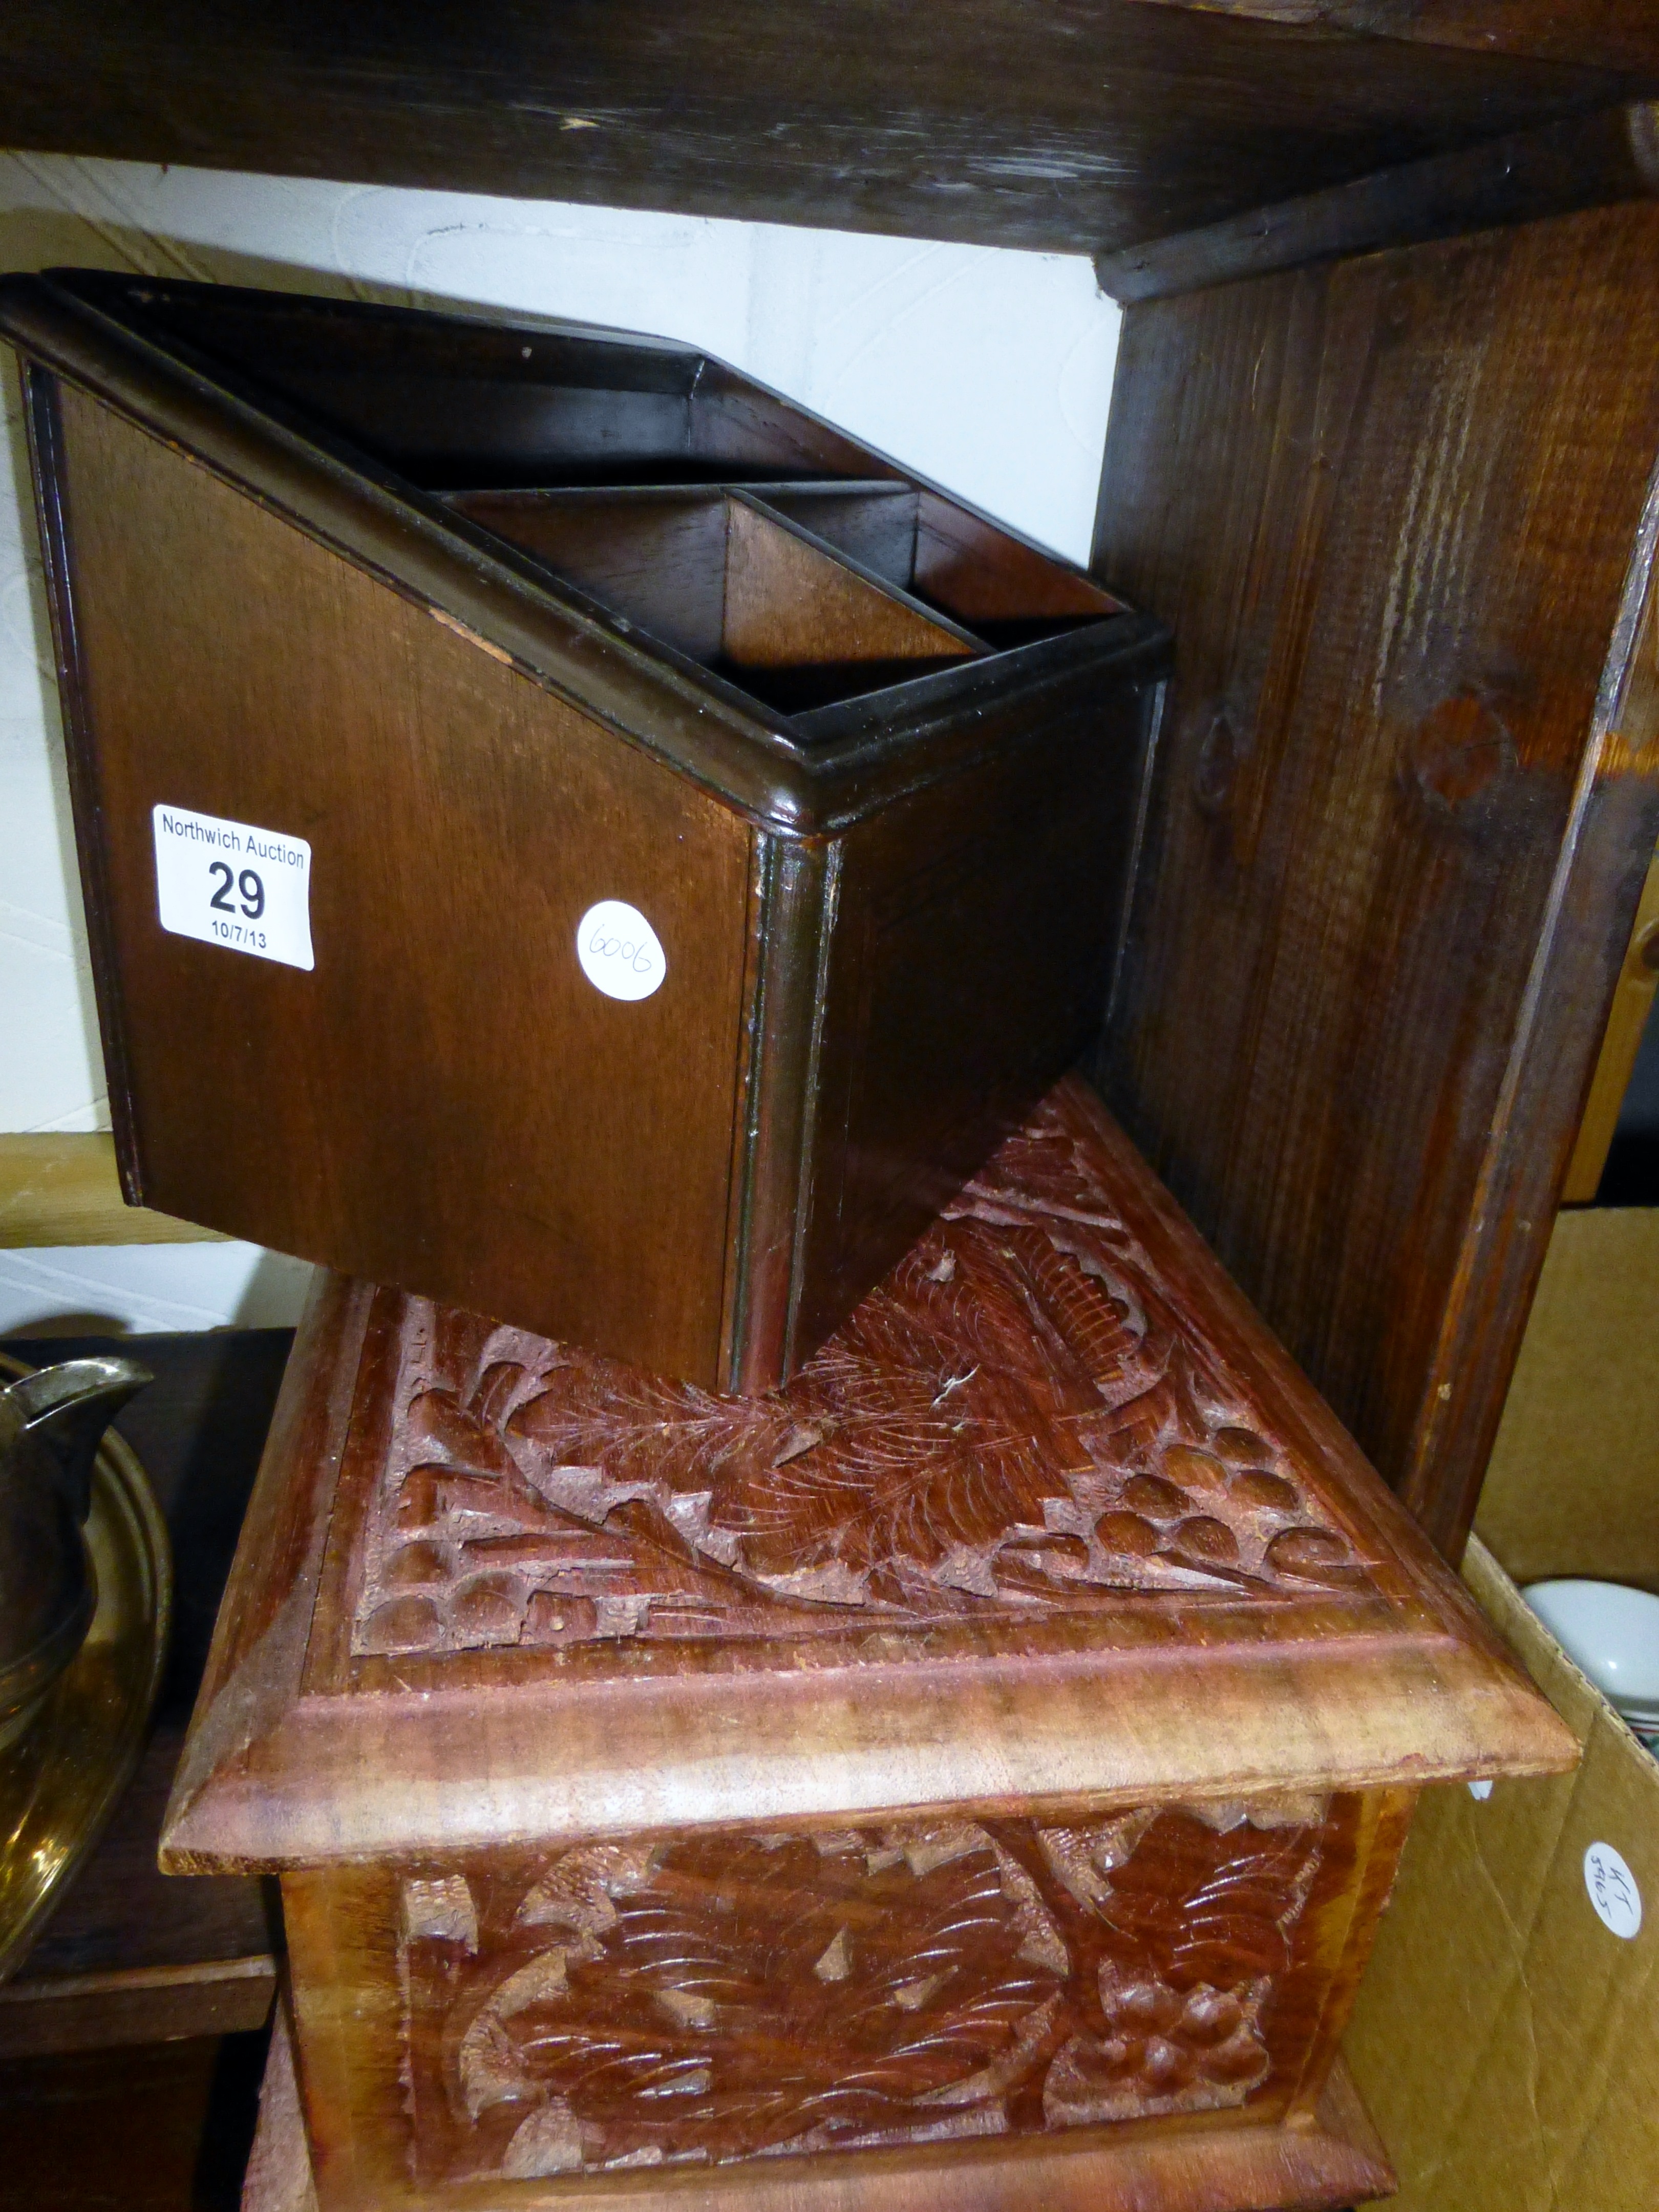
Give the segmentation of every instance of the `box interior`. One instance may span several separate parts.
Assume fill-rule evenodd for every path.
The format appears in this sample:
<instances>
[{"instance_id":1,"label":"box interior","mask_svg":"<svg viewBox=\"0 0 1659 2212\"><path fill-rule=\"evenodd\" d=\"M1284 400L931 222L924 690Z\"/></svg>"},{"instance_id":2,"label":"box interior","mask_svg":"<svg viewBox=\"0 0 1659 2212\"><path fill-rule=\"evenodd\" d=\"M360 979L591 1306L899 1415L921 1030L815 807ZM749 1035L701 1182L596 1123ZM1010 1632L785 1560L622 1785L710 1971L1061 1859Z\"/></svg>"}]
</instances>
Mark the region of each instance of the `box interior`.
<instances>
[{"instance_id":1,"label":"box interior","mask_svg":"<svg viewBox=\"0 0 1659 2212\"><path fill-rule=\"evenodd\" d=\"M965 629L788 520L757 497L738 490L660 489L644 491L480 493L452 496L455 509L533 555L560 577L670 646L787 712L806 709L983 655L988 648Z\"/></svg>"},{"instance_id":2,"label":"box interior","mask_svg":"<svg viewBox=\"0 0 1659 2212\"><path fill-rule=\"evenodd\" d=\"M695 350L662 341L560 328L528 331L283 295L76 276L72 288L302 428L339 438L535 558L605 609L783 713L805 712L1056 636L1125 611L1087 577L929 489L822 422Z\"/></svg>"}]
</instances>

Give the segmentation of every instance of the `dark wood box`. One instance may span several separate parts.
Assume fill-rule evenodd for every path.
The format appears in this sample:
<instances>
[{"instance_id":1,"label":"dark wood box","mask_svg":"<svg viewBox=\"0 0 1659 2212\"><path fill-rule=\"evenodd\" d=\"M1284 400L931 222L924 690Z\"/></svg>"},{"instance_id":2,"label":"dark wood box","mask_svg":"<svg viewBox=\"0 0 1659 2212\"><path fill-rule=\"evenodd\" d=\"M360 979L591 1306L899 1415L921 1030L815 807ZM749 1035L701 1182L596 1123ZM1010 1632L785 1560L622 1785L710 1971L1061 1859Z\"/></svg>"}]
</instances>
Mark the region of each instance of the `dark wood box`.
<instances>
[{"instance_id":1,"label":"dark wood box","mask_svg":"<svg viewBox=\"0 0 1659 2212\"><path fill-rule=\"evenodd\" d=\"M723 1389L759 1390L793 1373L1086 1043L1103 1009L1166 641L1161 630L1067 568L727 368L688 348L569 327L525 329L274 294L64 273L0 287L0 330L23 355L112 1113L130 1200Z\"/></svg>"},{"instance_id":2,"label":"dark wood box","mask_svg":"<svg viewBox=\"0 0 1659 2212\"><path fill-rule=\"evenodd\" d=\"M1387 2162L1342 2080L1335 2051L1421 1784L1568 1765L1572 1741L1088 1091L1068 1078L783 1391L720 1397L401 1293L327 1279L295 1350L162 1838L172 1869L281 1874L306 2124L323 2212L695 2205L705 2212L1008 2212L1038 2203L1085 2212L1348 2205L1389 2186Z\"/></svg>"}]
</instances>

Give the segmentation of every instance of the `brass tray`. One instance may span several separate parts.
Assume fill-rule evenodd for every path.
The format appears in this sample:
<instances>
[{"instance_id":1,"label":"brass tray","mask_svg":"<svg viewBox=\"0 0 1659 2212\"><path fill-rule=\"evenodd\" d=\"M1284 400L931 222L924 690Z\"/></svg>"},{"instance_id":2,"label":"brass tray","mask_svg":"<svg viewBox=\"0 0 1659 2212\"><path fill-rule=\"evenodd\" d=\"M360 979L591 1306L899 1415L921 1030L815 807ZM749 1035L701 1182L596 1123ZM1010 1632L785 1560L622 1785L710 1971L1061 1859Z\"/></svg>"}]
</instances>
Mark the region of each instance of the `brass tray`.
<instances>
[{"instance_id":1,"label":"brass tray","mask_svg":"<svg viewBox=\"0 0 1659 2212\"><path fill-rule=\"evenodd\" d=\"M164 1665L172 1605L172 1561L166 1525L139 1462L129 1446L112 1431L106 1433L95 1459L86 1534L97 1584L96 1610L82 1648L52 1689L34 1724L0 1756L0 1983L13 1974L64 1890L100 1838L137 1765ZM0 1353L0 1376L9 1381L30 1371L22 1364Z\"/></svg>"}]
</instances>

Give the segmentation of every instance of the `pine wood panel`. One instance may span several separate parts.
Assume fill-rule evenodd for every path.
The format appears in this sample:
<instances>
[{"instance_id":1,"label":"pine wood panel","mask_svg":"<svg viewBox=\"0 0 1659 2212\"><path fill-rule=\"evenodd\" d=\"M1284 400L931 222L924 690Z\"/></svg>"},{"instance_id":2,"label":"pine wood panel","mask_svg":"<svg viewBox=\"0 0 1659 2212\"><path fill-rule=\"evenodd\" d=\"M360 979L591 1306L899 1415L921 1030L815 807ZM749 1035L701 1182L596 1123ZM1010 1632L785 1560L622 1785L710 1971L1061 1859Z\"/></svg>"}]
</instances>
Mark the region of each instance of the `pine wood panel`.
<instances>
[{"instance_id":1,"label":"pine wood panel","mask_svg":"<svg viewBox=\"0 0 1659 2212\"><path fill-rule=\"evenodd\" d=\"M1631 281L1659 243L1659 210L1636 205L1235 285L1130 310L1103 489L1097 568L1171 621L1181 642L1117 1000L1101 1066L1109 1095L1221 1255L1382 1469L1449 1548L1462 1542L1497 1421L1659 818L1648 592L1655 518L1649 483L1659 443L1659 291Z\"/></svg>"},{"instance_id":2,"label":"pine wood panel","mask_svg":"<svg viewBox=\"0 0 1659 2212\"><path fill-rule=\"evenodd\" d=\"M95 1133L63 1134L0 1134L0 1249L123 1243L213 1241L219 1232L143 1208L129 1206L123 1198L112 1136Z\"/></svg>"}]
</instances>

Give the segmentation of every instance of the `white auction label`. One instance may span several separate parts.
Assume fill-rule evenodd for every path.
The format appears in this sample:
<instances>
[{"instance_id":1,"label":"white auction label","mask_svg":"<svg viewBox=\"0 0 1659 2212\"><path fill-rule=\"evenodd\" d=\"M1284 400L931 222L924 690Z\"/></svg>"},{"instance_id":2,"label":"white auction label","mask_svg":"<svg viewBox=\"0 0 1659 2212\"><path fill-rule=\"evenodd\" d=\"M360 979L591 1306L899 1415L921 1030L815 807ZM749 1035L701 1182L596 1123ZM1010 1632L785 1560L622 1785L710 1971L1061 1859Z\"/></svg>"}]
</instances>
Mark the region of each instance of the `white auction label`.
<instances>
[{"instance_id":1,"label":"white auction label","mask_svg":"<svg viewBox=\"0 0 1659 2212\"><path fill-rule=\"evenodd\" d=\"M1637 1881L1618 1850L1604 1842L1595 1842L1585 1851L1583 1866L1585 1885L1592 1906L1604 1924L1617 1936L1628 1940L1638 1934L1644 1912Z\"/></svg>"},{"instance_id":2,"label":"white auction label","mask_svg":"<svg viewBox=\"0 0 1659 2212\"><path fill-rule=\"evenodd\" d=\"M652 995L659 987L667 973L665 951L652 926L635 907L621 900L607 899L592 905L583 915L576 931L576 949L580 963L589 981L602 993L618 1000L639 1000Z\"/></svg>"},{"instance_id":3,"label":"white auction label","mask_svg":"<svg viewBox=\"0 0 1659 2212\"><path fill-rule=\"evenodd\" d=\"M159 917L165 931L307 970L314 967L308 908L311 847L305 839L181 808L158 805L152 809Z\"/></svg>"}]
</instances>

